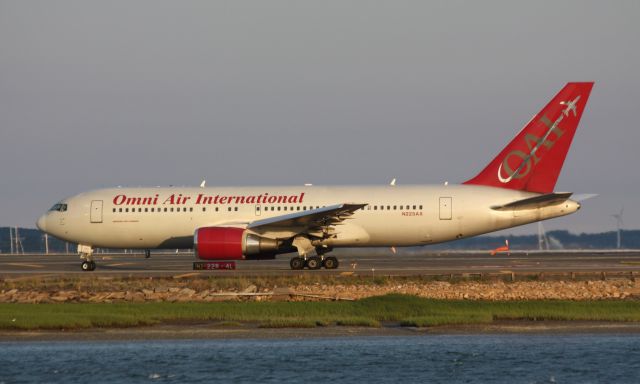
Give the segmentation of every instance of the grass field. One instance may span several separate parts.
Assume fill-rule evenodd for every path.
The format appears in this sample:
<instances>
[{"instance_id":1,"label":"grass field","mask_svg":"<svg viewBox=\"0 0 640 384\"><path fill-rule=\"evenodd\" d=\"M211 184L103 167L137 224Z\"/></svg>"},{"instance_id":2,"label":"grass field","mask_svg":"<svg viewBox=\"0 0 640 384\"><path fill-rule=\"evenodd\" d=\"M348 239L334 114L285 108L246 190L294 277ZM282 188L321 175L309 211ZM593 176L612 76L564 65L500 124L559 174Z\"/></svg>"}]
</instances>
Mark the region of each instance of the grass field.
<instances>
[{"instance_id":1,"label":"grass field","mask_svg":"<svg viewBox=\"0 0 640 384\"><path fill-rule=\"evenodd\" d=\"M82 303L47 304L0 304L0 329L71 329L101 327L131 327L147 325L198 322L219 322L221 326L251 324L263 327L281 328L294 327L310 327L340 325L377 327L383 324L398 324L404 326L430 326L460 324L490 323L497 320L613 321L622 322L640 322L640 302L632 301L514 301L507 302L434 300L404 295L387 295L350 302L229 302L203 303L169 303L165 302L96 304Z\"/></svg>"}]
</instances>

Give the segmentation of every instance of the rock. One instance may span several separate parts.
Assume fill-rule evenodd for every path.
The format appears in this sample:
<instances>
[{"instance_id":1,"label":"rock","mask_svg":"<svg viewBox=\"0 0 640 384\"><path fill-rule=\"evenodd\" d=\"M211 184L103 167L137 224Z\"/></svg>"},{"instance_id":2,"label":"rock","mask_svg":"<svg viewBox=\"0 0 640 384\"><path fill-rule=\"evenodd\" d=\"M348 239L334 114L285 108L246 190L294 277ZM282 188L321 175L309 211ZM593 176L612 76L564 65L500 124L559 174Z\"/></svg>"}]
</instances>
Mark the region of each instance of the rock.
<instances>
[{"instance_id":1,"label":"rock","mask_svg":"<svg viewBox=\"0 0 640 384\"><path fill-rule=\"evenodd\" d=\"M51 300L57 302L64 302L68 300L68 297L65 295L55 295L50 297Z\"/></svg>"},{"instance_id":2,"label":"rock","mask_svg":"<svg viewBox=\"0 0 640 384\"><path fill-rule=\"evenodd\" d=\"M108 299L117 300L121 300L125 298L125 292L121 292L113 292L109 294L106 298Z\"/></svg>"},{"instance_id":3,"label":"rock","mask_svg":"<svg viewBox=\"0 0 640 384\"><path fill-rule=\"evenodd\" d=\"M48 294L43 292L38 292L33 299L35 303L47 302L51 301L49 300L49 296Z\"/></svg>"},{"instance_id":4,"label":"rock","mask_svg":"<svg viewBox=\"0 0 640 384\"><path fill-rule=\"evenodd\" d=\"M109 293L108 293L103 292L92 295L87 299L91 302L104 302L107 297L108 297Z\"/></svg>"},{"instance_id":5,"label":"rock","mask_svg":"<svg viewBox=\"0 0 640 384\"><path fill-rule=\"evenodd\" d=\"M192 289L188 288L185 288L181 290L180 289L179 293L181 296L185 296L190 297L194 295L195 295L196 291Z\"/></svg>"},{"instance_id":6,"label":"rock","mask_svg":"<svg viewBox=\"0 0 640 384\"><path fill-rule=\"evenodd\" d=\"M253 285L250 285L241 292L243 293L256 293L258 289L257 290L257 286L252 284Z\"/></svg>"},{"instance_id":7,"label":"rock","mask_svg":"<svg viewBox=\"0 0 640 384\"><path fill-rule=\"evenodd\" d=\"M163 294L157 293L156 294L155 292L148 295L144 295L144 299L147 301L162 301L163 298Z\"/></svg>"},{"instance_id":8,"label":"rock","mask_svg":"<svg viewBox=\"0 0 640 384\"><path fill-rule=\"evenodd\" d=\"M145 295L141 292L134 292L131 294L131 298L130 300L134 302L141 302L145 301Z\"/></svg>"}]
</instances>

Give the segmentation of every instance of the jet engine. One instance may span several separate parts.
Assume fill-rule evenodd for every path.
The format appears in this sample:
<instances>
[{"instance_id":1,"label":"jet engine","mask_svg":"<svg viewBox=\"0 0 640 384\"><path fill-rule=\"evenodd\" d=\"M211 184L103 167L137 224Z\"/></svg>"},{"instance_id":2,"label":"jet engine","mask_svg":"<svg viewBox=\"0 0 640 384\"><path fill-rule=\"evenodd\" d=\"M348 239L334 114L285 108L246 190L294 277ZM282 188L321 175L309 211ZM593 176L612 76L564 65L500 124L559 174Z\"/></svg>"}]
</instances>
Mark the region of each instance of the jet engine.
<instances>
[{"instance_id":1,"label":"jet engine","mask_svg":"<svg viewBox=\"0 0 640 384\"><path fill-rule=\"evenodd\" d=\"M241 228L225 227L204 227L196 230L194 236L194 246L195 256L200 259L207 260L228 260L251 259L265 259L274 258L278 250L278 240L266 238L250 233L246 230Z\"/></svg>"}]
</instances>

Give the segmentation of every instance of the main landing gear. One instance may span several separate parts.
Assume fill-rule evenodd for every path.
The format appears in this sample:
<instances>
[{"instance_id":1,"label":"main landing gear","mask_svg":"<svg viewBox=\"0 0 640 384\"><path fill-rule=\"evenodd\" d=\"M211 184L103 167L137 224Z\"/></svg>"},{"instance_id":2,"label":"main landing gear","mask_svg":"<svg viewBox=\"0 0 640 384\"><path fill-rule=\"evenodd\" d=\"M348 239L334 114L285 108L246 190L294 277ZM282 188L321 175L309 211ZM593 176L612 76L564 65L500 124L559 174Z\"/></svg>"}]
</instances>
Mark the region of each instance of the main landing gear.
<instances>
[{"instance_id":1,"label":"main landing gear","mask_svg":"<svg viewBox=\"0 0 640 384\"><path fill-rule=\"evenodd\" d=\"M326 257L324 255L332 250L327 246L314 246L310 239L304 236L296 236L293 240L292 245L297 248L299 256L293 257L290 261L290 267L294 270L300 270L307 268L310 270L317 270L323 267L326 269L336 269L339 265L338 259L332 256Z\"/></svg>"},{"instance_id":2,"label":"main landing gear","mask_svg":"<svg viewBox=\"0 0 640 384\"><path fill-rule=\"evenodd\" d=\"M305 267L311 270L317 270L323 267L326 269L335 269L339 267L339 262L337 258L332 256L326 257L314 256L306 258L297 256L299 257L293 257L290 261L290 266L292 270L301 270L305 268Z\"/></svg>"}]
</instances>

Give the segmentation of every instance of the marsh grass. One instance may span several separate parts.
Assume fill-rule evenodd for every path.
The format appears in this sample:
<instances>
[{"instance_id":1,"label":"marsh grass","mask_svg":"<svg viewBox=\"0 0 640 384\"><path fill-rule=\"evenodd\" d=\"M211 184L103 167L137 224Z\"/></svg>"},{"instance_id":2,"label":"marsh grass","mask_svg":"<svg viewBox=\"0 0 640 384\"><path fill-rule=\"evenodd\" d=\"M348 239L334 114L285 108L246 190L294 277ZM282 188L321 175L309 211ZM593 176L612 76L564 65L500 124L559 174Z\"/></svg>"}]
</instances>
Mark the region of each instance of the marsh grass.
<instances>
[{"instance_id":1,"label":"marsh grass","mask_svg":"<svg viewBox=\"0 0 640 384\"><path fill-rule=\"evenodd\" d=\"M254 302L172 303L167 302L98 304L94 303L28 304L0 304L0 329L66 329L100 327L131 327L164 323L216 322L238 324L256 324L261 327L281 328L294 327L310 327L334 325L377 327L384 323L392 323L407 326L431 326L451 324L465 324L488 323L498 320L518 320L601 321L640 322L640 302L634 301L469 301L437 300L421 298L414 296L393 294L354 301L322 302Z\"/></svg>"}]
</instances>

